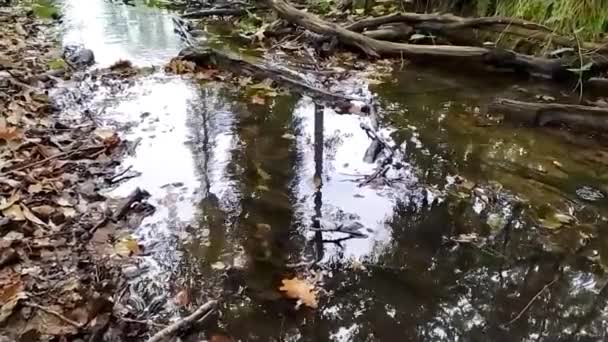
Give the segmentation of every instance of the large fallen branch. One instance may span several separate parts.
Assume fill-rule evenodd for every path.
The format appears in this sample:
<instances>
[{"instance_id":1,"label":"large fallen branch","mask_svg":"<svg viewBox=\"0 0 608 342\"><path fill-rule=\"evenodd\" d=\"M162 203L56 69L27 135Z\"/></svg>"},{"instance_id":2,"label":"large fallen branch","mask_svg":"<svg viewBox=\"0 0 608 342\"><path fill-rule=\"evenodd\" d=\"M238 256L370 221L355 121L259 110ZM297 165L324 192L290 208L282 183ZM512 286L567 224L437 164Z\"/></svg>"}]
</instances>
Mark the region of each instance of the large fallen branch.
<instances>
[{"instance_id":1,"label":"large fallen branch","mask_svg":"<svg viewBox=\"0 0 608 342\"><path fill-rule=\"evenodd\" d=\"M469 46L435 45L418 45L383 41L371 38L338 25L321 19L313 14L299 10L283 0L268 0L269 4L281 17L290 22L301 26L318 34L337 37L341 43L358 48L371 57L392 56L401 56L415 61L420 60L427 61L431 58L457 63L465 63L469 65L489 66L509 70L559 81L571 81L579 78L578 74L570 70L571 66L562 64L561 60L535 57L516 53L512 51ZM586 71L585 78L598 72L596 65Z\"/></svg>"},{"instance_id":2,"label":"large fallen branch","mask_svg":"<svg viewBox=\"0 0 608 342\"><path fill-rule=\"evenodd\" d=\"M573 127L596 130L608 130L608 108L589 106L551 103L535 103L499 98L494 101L489 107L489 111L495 113L503 114L505 119L526 124L526 125L543 126L550 124L561 124Z\"/></svg>"},{"instance_id":3,"label":"large fallen branch","mask_svg":"<svg viewBox=\"0 0 608 342\"><path fill-rule=\"evenodd\" d=\"M495 17L466 18L448 14L429 14L409 13L396 13L383 16L368 18L363 19L345 26L346 29L358 32L368 29L374 29L382 25L394 23L406 23L417 28L419 24L427 23L431 25L425 26L434 28L434 32L448 33L465 29L479 29L499 33L529 38L537 41L550 42L562 46L574 48L579 48L579 42L574 38L566 37L558 34L553 30L543 25L528 21L515 18ZM588 42L580 42L581 48L589 50L608 52L608 43L601 44Z\"/></svg>"},{"instance_id":4,"label":"large fallen branch","mask_svg":"<svg viewBox=\"0 0 608 342\"><path fill-rule=\"evenodd\" d=\"M211 66L217 68L231 71L237 74L251 77L255 79L262 80L268 78L273 80L281 85L303 93L326 103L340 112L349 112L352 106L362 99L328 91L311 84L296 72L291 70L274 65L267 64L262 59L249 56L242 56L231 52L200 45L187 48L180 52L179 58L184 60L191 61L200 66L207 67ZM363 111L367 111L367 105L364 105Z\"/></svg>"}]
</instances>

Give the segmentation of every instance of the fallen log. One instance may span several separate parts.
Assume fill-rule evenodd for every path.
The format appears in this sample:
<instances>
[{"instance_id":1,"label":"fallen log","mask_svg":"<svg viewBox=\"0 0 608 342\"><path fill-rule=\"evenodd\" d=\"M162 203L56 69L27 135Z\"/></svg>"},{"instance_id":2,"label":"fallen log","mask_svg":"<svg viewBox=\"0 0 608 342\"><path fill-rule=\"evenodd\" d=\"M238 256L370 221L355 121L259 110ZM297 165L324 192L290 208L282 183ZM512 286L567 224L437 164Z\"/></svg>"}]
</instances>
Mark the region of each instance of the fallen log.
<instances>
[{"instance_id":1,"label":"fallen log","mask_svg":"<svg viewBox=\"0 0 608 342\"><path fill-rule=\"evenodd\" d=\"M578 80L581 75L568 69L572 68L558 59L549 59L525 55L506 50L469 46L435 45L419 45L391 42L374 39L348 29L334 23L325 21L314 15L297 9L284 0L268 0L270 7L276 11L282 18L292 23L297 24L315 33L324 35L337 37L340 42L346 45L358 48L371 57L392 56L401 56L415 61L419 60L427 61L431 58L460 64L465 63L471 66L488 66L502 70L506 69L512 71L538 77L546 78L561 82ZM585 72L585 79L598 73L598 68L595 64Z\"/></svg>"},{"instance_id":2,"label":"fallen log","mask_svg":"<svg viewBox=\"0 0 608 342\"><path fill-rule=\"evenodd\" d=\"M403 24L398 23L389 26L383 27L373 30L367 30L362 34L373 39L391 41L407 41L414 32L414 29L410 26Z\"/></svg>"},{"instance_id":3,"label":"fallen log","mask_svg":"<svg viewBox=\"0 0 608 342\"><path fill-rule=\"evenodd\" d=\"M506 120L513 121L533 126L543 126L551 124L564 125L574 128L578 128L608 131L608 108L589 106L567 104L523 102L509 99L499 98L492 102L488 108L489 112L503 114Z\"/></svg>"},{"instance_id":4,"label":"fallen log","mask_svg":"<svg viewBox=\"0 0 608 342\"><path fill-rule=\"evenodd\" d=\"M367 113L369 112L369 106L365 103L365 100L333 92L323 89L311 84L296 72L276 65L271 65L256 57L239 55L232 52L206 46L200 45L187 48L181 51L177 58L184 60L193 62L199 66L206 67L213 67L230 71L240 75L249 76L255 79L262 80L269 78L278 83L294 90L308 95L320 101L327 103L339 112L351 112L351 108L361 105L360 111Z\"/></svg>"},{"instance_id":5,"label":"fallen log","mask_svg":"<svg viewBox=\"0 0 608 342\"><path fill-rule=\"evenodd\" d=\"M181 15L182 18L187 19L199 19L211 16L241 16L247 14L248 9L242 8L217 8L213 9L208 9L185 13Z\"/></svg>"},{"instance_id":6,"label":"fallen log","mask_svg":"<svg viewBox=\"0 0 608 342\"><path fill-rule=\"evenodd\" d=\"M493 17L467 18L457 16L450 14L422 14L405 12L407 13L396 13L383 16L362 19L362 20L344 26L346 29L357 32L361 32L367 29L374 29L382 25L394 23L405 23L418 29L419 24L426 23L431 25L438 32L446 33L466 29L478 29L503 34L518 36L544 42L550 42L562 46L578 49L579 43L576 39L560 35L546 26L532 22L515 18ZM580 48L587 50L592 50L598 52L608 52L608 43L602 43L580 42Z\"/></svg>"}]
</instances>

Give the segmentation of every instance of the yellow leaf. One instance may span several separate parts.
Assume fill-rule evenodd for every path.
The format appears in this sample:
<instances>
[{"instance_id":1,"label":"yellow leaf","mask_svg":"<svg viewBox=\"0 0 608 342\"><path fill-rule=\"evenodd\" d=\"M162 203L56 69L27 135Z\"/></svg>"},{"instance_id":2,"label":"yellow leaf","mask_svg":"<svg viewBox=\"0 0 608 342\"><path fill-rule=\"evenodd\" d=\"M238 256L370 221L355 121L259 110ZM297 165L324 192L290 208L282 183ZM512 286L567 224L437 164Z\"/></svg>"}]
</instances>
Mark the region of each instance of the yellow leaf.
<instances>
[{"instance_id":1,"label":"yellow leaf","mask_svg":"<svg viewBox=\"0 0 608 342\"><path fill-rule=\"evenodd\" d=\"M292 279L282 279L282 285L278 290L285 292L285 294L288 298L297 299L307 306L313 308L317 308L318 305L315 293L313 292L314 286L310 284L305 280L301 280L296 277Z\"/></svg>"},{"instance_id":2,"label":"yellow leaf","mask_svg":"<svg viewBox=\"0 0 608 342\"><path fill-rule=\"evenodd\" d=\"M251 103L255 104L264 105L265 103L265 98L258 95L253 95L251 98Z\"/></svg>"},{"instance_id":3,"label":"yellow leaf","mask_svg":"<svg viewBox=\"0 0 608 342\"><path fill-rule=\"evenodd\" d=\"M119 255L124 256L128 256L135 255L140 253L140 250L138 242L134 239L129 237L127 237L118 242L115 246L115 252Z\"/></svg>"},{"instance_id":4,"label":"yellow leaf","mask_svg":"<svg viewBox=\"0 0 608 342\"><path fill-rule=\"evenodd\" d=\"M19 204L14 204L9 207L3 210L2 211L3 215L15 221L25 221L25 217L23 213Z\"/></svg>"},{"instance_id":5,"label":"yellow leaf","mask_svg":"<svg viewBox=\"0 0 608 342\"><path fill-rule=\"evenodd\" d=\"M8 199L2 198L0 201L0 211L4 211L6 209L10 207L15 203L20 200L20 196L19 193L15 192Z\"/></svg>"},{"instance_id":6,"label":"yellow leaf","mask_svg":"<svg viewBox=\"0 0 608 342\"><path fill-rule=\"evenodd\" d=\"M24 205L22 203L21 207L23 214L24 217L31 222L32 222L39 225L46 226L46 223L41 220Z\"/></svg>"}]
</instances>

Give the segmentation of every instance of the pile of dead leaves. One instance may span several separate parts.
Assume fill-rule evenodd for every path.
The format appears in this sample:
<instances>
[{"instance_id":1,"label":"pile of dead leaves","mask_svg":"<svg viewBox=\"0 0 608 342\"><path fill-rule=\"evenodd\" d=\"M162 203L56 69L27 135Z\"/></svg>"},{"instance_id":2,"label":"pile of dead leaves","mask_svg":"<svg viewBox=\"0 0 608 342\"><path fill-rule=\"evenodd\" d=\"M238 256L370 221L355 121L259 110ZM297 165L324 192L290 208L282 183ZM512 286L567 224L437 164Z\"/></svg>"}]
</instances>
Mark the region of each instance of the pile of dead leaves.
<instances>
[{"instance_id":1,"label":"pile of dead leaves","mask_svg":"<svg viewBox=\"0 0 608 342\"><path fill-rule=\"evenodd\" d=\"M68 77L66 72L53 72L53 44L48 38L47 26L30 17L2 12L0 16L0 339L38 341L83 334L96 334L107 327L112 314L113 300L121 275L120 268L111 260L123 258L137 252L138 247L132 238L116 239L113 234L114 228L125 215L124 205L120 215L114 215L115 208L103 193L125 176L115 170L124 151L130 147L112 128L100 127L90 115L83 115L81 119L66 121L54 116L53 107L46 93L55 85L57 75ZM122 65L113 72L131 73L130 65Z\"/></svg>"}]
</instances>

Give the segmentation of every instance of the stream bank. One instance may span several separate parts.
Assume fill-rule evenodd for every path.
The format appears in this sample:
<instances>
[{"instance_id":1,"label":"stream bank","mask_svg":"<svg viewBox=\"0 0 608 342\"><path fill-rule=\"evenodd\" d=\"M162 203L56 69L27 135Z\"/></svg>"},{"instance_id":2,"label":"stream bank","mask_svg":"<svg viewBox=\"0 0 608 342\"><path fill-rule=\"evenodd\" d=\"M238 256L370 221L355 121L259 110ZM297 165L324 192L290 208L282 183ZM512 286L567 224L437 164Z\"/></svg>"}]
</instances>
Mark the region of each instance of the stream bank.
<instances>
[{"instance_id":1,"label":"stream bank","mask_svg":"<svg viewBox=\"0 0 608 342\"><path fill-rule=\"evenodd\" d=\"M121 139L137 143L118 169L142 173L139 177L125 179L109 195L126 196L138 187L150 192L149 202L157 208L152 215L123 222L129 232L127 241L136 241L138 248L123 258L121 276L128 280L111 316L132 319L111 327L102 340L110 340L111 333L132 332L132 340L143 340L176 317L182 316L211 299L221 299L217 318L185 339L261 341L286 340L308 341L407 340L576 340L605 338L605 223L606 198L604 186L607 150L592 141L558 130L498 125L484 116L482 110L495 96L522 93L562 99L571 96L550 85L527 81L443 72L431 68L387 64L385 73L356 85L374 92L381 115L379 134L396 147L404 157L400 171L386 175L385 182L362 183L377 167L362 160L371 140L359 125L367 118L351 114L341 115L306 98L262 82L238 79L215 70L180 77L161 70L182 49L169 13L139 4L134 7L99 0L88 2L65 0L62 5L64 41L91 45L101 68L127 58L137 67L157 66L152 72L133 78L119 90L100 86L85 101L64 109L63 116L76 116L88 107L100 125L118 125ZM294 276L315 286L317 309L299 305L278 289ZM356 56L344 53L336 57L361 69ZM233 47L222 33L215 33L210 40Z\"/></svg>"}]
</instances>

